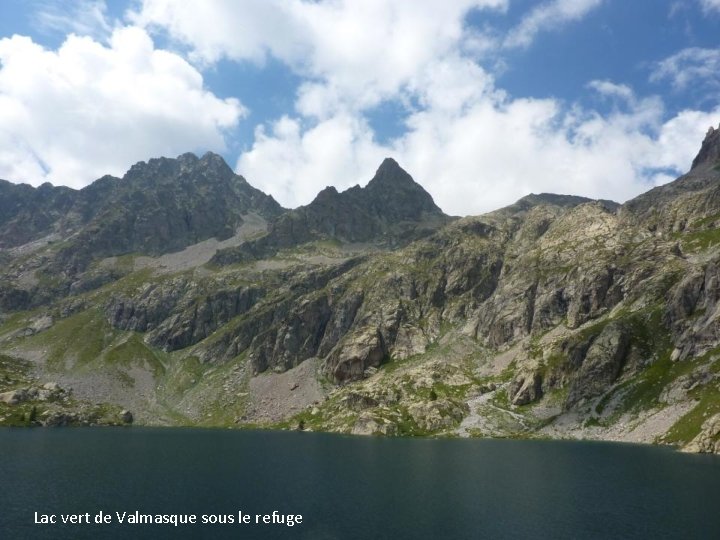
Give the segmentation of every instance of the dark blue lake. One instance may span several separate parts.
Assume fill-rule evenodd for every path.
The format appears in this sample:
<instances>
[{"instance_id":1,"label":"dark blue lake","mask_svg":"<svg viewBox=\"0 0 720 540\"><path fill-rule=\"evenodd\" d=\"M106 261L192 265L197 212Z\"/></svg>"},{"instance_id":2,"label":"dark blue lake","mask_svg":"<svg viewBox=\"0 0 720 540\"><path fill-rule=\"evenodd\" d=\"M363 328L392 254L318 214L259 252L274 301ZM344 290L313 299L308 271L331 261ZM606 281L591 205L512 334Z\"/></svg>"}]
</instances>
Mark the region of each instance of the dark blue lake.
<instances>
[{"instance_id":1,"label":"dark blue lake","mask_svg":"<svg viewBox=\"0 0 720 540\"><path fill-rule=\"evenodd\" d=\"M666 448L604 443L498 440L443 440L366 438L290 432L128 428L92 428L84 429L0 429L0 539L141 538L475 539L720 538L720 457L684 455ZM148 514L181 514L234 516L235 524L158 525L117 523L116 512L135 513ZM112 524L35 524L35 514L90 514L91 522L100 510L114 518ZM301 524L237 524L238 510L251 515L303 515Z\"/></svg>"}]
</instances>

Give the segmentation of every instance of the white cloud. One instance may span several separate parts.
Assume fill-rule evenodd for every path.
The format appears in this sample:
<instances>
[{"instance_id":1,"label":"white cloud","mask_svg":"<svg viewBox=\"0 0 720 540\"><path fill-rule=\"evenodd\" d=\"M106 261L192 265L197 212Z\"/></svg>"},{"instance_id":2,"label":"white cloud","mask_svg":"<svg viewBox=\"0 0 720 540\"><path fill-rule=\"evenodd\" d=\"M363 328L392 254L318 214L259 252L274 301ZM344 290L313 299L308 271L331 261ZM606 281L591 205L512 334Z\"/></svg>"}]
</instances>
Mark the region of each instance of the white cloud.
<instances>
[{"instance_id":1,"label":"white cloud","mask_svg":"<svg viewBox=\"0 0 720 540\"><path fill-rule=\"evenodd\" d=\"M46 181L79 187L104 174L121 174L135 161L158 155L175 155L193 149L224 149L224 130L235 127L245 110L236 99L219 99L203 88L203 79L199 72L179 56L155 48L149 36L141 28L127 27L114 30L107 46L87 37L69 36L57 51L47 50L26 37L14 36L0 41L0 177L34 183Z\"/></svg>"},{"instance_id":2,"label":"white cloud","mask_svg":"<svg viewBox=\"0 0 720 540\"><path fill-rule=\"evenodd\" d=\"M659 62L656 66L651 76L651 81L669 80L676 89L684 89L691 85L697 86L709 84L715 89L720 89L720 49L712 49L693 47L684 49L673 55Z\"/></svg>"},{"instance_id":3,"label":"white cloud","mask_svg":"<svg viewBox=\"0 0 720 540\"><path fill-rule=\"evenodd\" d=\"M600 5L603 0L552 0L536 7L527 14L516 27L510 30L504 41L504 47L528 47L539 33L556 28L567 22L578 20Z\"/></svg>"},{"instance_id":4,"label":"white cloud","mask_svg":"<svg viewBox=\"0 0 720 540\"><path fill-rule=\"evenodd\" d=\"M393 96L427 64L454 52L464 36L463 18L472 9L505 9L508 0L379 0L316 2L296 0L248 0L242 3L231 0L220 0L192 3L176 0L144 0L140 9L129 15L136 24L163 29L192 48L191 57L204 62L213 62L222 57L260 62L270 55L282 61L308 79L300 89L297 107L301 114L322 119L346 109L359 110L370 108Z\"/></svg>"},{"instance_id":5,"label":"white cloud","mask_svg":"<svg viewBox=\"0 0 720 540\"><path fill-rule=\"evenodd\" d=\"M706 12L715 11L720 12L720 0L700 0L701 5Z\"/></svg>"},{"instance_id":6,"label":"white cloud","mask_svg":"<svg viewBox=\"0 0 720 540\"><path fill-rule=\"evenodd\" d=\"M297 0L284 1L280 0L206 0L201 3L184 2L177 0L143 0L138 11L128 11L128 19L140 26L167 30L172 37L191 46L193 60L210 63L225 57L237 60L250 60L261 63L269 53L283 60L300 61L305 51L304 29L293 17L290 8L296 4Z\"/></svg>"},{"instance_id":7,"label":"white cloud","mask_svg":"<svg viewBox=\"0 0 720 540\"><path fill-rule=\"evenodd\" d=\"M628 102L632 102L636 99L633 91L628 85L613 83L612 81L604 80L594 80L587 84L587 87L595 91L604 96L611 98L618 98Z\"/></svg>"},{"instance_id":8,"label":"white cloud","mask_svg":"<svg viewBox=\"0 0 720 540\"><path fill-rule=\"evenodd\" d=\"M107 19L107 7L104 0L67 0L62 2L47 0L38 4L33 18L41 31L50 32L59 32L65 34L72 33L78 35L87 35L99 39L108 37L112 31L111 25Z\"/></svg>"}]
</instances>

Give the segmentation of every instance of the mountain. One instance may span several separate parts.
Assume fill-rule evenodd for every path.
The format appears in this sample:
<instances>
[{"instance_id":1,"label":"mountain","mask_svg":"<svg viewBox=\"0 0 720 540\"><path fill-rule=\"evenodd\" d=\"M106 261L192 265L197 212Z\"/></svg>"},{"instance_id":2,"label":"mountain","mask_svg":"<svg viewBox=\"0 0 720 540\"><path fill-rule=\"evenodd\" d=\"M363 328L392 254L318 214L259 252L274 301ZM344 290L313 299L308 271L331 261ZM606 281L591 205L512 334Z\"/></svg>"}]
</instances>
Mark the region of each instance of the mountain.
<instances>
[{"instance_id":1,"label":"mountain","mask_svg":"<svg viewBox=\"0 0 720 540\"><path fill-rule=\"evenodd\" d=\"M711 129L688 174L623 204L565 195L532 194L507 207L479 216L452 218L443 214L424 190L394 160L385 160L370 183L340 193L327 187L307 206L285 212L228 171L215 159L152 160L125 175L131 199L113 198L119 216L131 204L134 214L171 215L214 189L216 179L237 198L225 206L210 195L201 205L218 210L212 225L193 219L165 230L157 223L132 225L116 243L102 225L126 221L94 209L85 219L71 189L40 198L26 187L4 186L0 207L44 208L34 223L19 209L2 226L13 221L21 236L0 252L5 267L0 306L0 424L27 424L34 406L36 424L126 422L129 410L137 423L154 425L265 426L367 434L585 438L673 444L694 452L720 452L720 137ZM41 293L56 274L75 277L70 287L53 294ZM50 244L37 241L49 221L62 239ZM109 198L118 179L103 179L99 186ZM149 196L164 184L174 197ZM105 241L95 240L86 230L95 230ZM61 257L69 249L83 257Z\"/></svg>"},{"instance_id":2,"label":"mountain","mask_svg":"<svg viewBox=\"0 0 720 540\"><path fill-rule=\"evenodd\" d=\"M0 274L0 308L22 309L42 305L50 299L99 286L120 277L121 272L91 266L103 258L134 253L156 255L176 251L210 238L226 240L234 236L248 215L267 221L284 212L273 198L254 188L231 170L220 156L208 152L200 159L189 153L174 159L161 158L135 164L121 179L106 175L80 191L44 184L38 188L0 181L0 208L4 209L0 222L0 244L10 263ZM25 283L16 287L12 283Z\"/></svg>"},{"instance_id":3,"label":"mountain","mask_svg":"<svg viewBox=\"0 0 720 540\"><path fill-rule=\"evenodd\" d=\"M318 240L335 240L352 243L369 242L382 242L396 247L430 234L451 220L435 204L431 196L404 171L394 159L386 158L366 187L355 186L341 193L333 187L328 187L321 191L310 204L283 214L272 222L268 235L258 240L219 252L213 260L218 264L227 264L260 258L275 254L279 249L288 248Z\"/></svg>"}]
</instances>

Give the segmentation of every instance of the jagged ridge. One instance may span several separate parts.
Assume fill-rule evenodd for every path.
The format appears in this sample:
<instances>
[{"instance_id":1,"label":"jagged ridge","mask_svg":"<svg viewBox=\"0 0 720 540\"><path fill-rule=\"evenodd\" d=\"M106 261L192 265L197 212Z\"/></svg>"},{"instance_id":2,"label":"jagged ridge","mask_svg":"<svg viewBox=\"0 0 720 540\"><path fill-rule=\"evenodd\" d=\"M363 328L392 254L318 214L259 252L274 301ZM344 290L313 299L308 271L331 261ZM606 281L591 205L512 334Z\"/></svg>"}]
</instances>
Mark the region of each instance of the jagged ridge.
<instances>
[{"instance_id":1,"label":"jagged ridge","mask_svg":"<svg viewBox=\"0 0 720 540\"><path fill-rule=\"evenodd\" d=\"M333 239L345 242L381 242L395 247L429 234L450 220L434 203L431 196L405 171L392 158L386 158L366 187L355 186L341 193L333 187L328 187L321 191L310 204L285 213L272 222L268 235L263 238L218 253L212 262L223 265L271 256L280 249L300 245L314 240Z\"/></svg>"}]
</instances>

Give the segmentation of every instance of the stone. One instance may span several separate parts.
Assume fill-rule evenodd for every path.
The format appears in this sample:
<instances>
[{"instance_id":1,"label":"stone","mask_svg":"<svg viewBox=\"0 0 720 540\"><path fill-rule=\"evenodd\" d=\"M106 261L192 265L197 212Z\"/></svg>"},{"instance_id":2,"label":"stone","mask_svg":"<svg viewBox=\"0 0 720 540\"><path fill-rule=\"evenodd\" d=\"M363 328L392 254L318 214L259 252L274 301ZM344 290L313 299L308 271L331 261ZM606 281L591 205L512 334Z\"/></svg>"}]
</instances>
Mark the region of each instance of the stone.
<instances>
[{"instance_id":1,"label":"stone","mask_svg":"<svg viewBox=\"0 0 720 540\"><path fill-rule=\"evenodd\" d=\"M413 419L421 429L430 432L434 432L454 426L462 420L463 416L470 411L465 404L460 405L446 399L438 399L434 401L414 403L408 407L408 412Z\"/></svg>"},{"instance_id":2,"label":"stone","mask_svg":"<svg viewBox=\"0 0 720 540\"><path fill-rule=\"evenodd\" d=\"M28 400L30 396L28 390L24 389L19 389L1 393L0 394L0 402L2 402L11 405L15 405L24 401Z\"/></svg>"},{"instance_id":3,"label":"stone","mask_svg":"<svg viewBox=\"0 0 720 540\"><path fill-rule=\"evenodd\" d=\"M50 414L42 421L42 425L49 427L64 427L72 425L78 423L79 419L78 415L73 413L55 412Z\"/></svg>"},{"instance_id":4,"label":"stone","mask_svg":"<svg viewBox=\"0 0 720 540\"><path fill-rule=\"evenodd\" d=\"M700 433L688 444L683 449L682 451L694 453L713 453L720 454L720 413L713 416L704 422Z\"/></svg>"},{"instance_id":5,"label":"stone","mask_svg":"<svg viewBox=\"0 0 720 540\"><path fill-rule=\"evenodd\" d=\"M351 433L355 435L374 435L393 436L397 434L397 427L395 424L385 422L380 419L374 417L371 413L367 412L361 414L354 423Z\"/></svg>"},{"instance_id":6,"label":"stone","mask_svg":"<svg viewBox=\"0 0 720 540\"><path fill-rule=\"evenodd\" d=\"M525 405L537 401L543 396L542 383L542 375L537 372L527 372L516 375L508 390L511 401L514 405Z\"/></svg>"}]
</instances>

